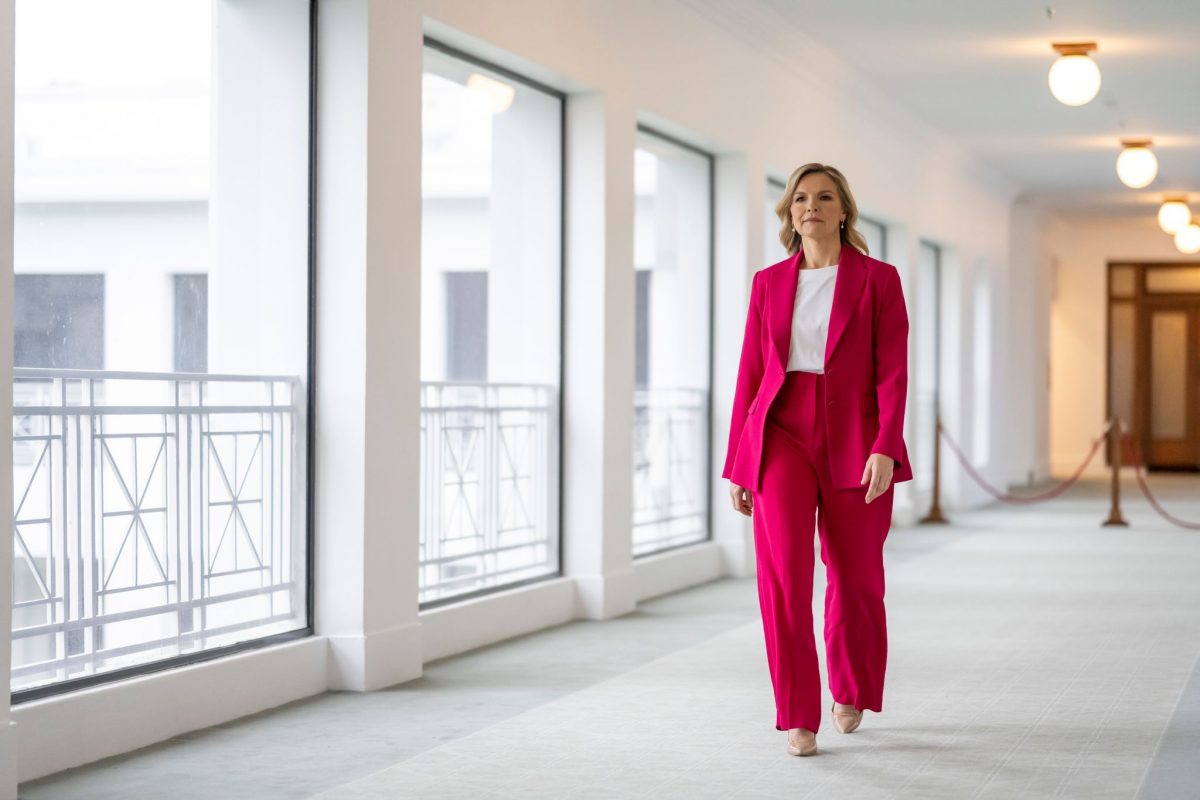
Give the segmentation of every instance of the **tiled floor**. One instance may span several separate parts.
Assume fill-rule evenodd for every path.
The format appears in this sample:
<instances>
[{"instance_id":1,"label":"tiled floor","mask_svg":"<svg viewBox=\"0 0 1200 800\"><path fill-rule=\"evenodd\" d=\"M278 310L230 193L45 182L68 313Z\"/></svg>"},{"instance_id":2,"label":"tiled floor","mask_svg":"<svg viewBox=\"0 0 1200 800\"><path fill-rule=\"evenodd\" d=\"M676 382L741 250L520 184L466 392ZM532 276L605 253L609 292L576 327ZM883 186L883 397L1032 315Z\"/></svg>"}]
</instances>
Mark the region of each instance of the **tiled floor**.
<instances>
[{"instance_id":1,"label":"tiled floor","mask_svg":"<svg viewBox=\"0 0 1200 800\"><path fill-rule=\"evenodd\" d=\"M1100 528L1108 507L1100 483L1080 486L1052 504L956 514L953 527L893 530L887 544L889 656L884 713L867 712L859 731L838 735L826 719L819 734L820 756L796 759L786 753L784 734L776 731L753 580L722 581L643 604L636 613L606 623L575 623L428 666L424 679L373 695L331 694L21 787L22 798L190 797L457 798L691 798L695 797L1134 798L1188 796L1189 766L1200 695L1194 672L1200 647L1200 533L1170 528L1126 491L1129 528ZM1178 516L1200 520L1200 478L1153 478L1165 501ZM823 581L813 591L819 631Z\"/></svg>"}]
</instances>

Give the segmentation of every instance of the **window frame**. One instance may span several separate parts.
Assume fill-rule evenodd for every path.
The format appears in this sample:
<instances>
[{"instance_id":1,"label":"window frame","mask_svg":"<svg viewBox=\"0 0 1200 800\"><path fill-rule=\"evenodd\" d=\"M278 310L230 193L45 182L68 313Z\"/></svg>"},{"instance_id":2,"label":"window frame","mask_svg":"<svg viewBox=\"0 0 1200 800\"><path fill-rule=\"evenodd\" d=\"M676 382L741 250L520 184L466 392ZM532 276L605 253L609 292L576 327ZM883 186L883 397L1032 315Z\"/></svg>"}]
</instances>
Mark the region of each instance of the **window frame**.
<instances>
[{"instance_id":1,"label":"window frame","mask_svg":"<svg viewBox=\"0 0 1200 800\"><path fill-rule=\"evenodd\" d=\"M564 486L563 450L565 409L567 405L567 395L565 381L565 334L566 326L563 305L566 296L567 218L566 198L567 188L567 109L568 95L562 91L532 78L448 44L426 34L423 38L423 47L432 49L498 74L506 78L555 97L560 101L559 131L560 143L559 176L559 260L560 304L559 308L558 413L557 433L559 454L557 468L557 566L555 571L529 578L417 603L419 613L559 578L565 577L564 548L564 505L562 501Z\"/></svg>"},{"instance_id":2,"label":"window frame","mask_svg":"<svg viewBox=\"0 0 1200 800\"><path fill-rule=\"evenodd\" d=\"M707 326L708 338L708 392L705 428L709 440L704 450L704 460L703 475L711 477L714 459L712 454L717 439L713 435L713 399L715 368L715 333L714 329L715 305L716 185L716 155L651 125L638 121L635 132L657 138L706 158L708 166L708 298L709 302ZM640 553L634 559L634 563L667 552L693 546L701 542L714 542L712 492L705 490L705 537L697 541L674 545Z\"/></svg>"},{"instance_id":3,"label":"window frame","mask_svg":"<svg viewBox=\"0 0 1200 800\"><path fill-rule=\"evenodd\" d=\"M199 651L33 687L12 692L10 675L10 706L15 707L21 704L159 672L168 671L313 636L315 608L315 522L314 466L315 462L315 389L317 376L315 347L316 303L316 249L315 244L316 214L317 134L318 0L309 0L308 125L307 229L305 233L307 246L307 366L305 444L306 453L305 476L305 602L306 624L302 628Z\"/></svg>"}]
</instances>

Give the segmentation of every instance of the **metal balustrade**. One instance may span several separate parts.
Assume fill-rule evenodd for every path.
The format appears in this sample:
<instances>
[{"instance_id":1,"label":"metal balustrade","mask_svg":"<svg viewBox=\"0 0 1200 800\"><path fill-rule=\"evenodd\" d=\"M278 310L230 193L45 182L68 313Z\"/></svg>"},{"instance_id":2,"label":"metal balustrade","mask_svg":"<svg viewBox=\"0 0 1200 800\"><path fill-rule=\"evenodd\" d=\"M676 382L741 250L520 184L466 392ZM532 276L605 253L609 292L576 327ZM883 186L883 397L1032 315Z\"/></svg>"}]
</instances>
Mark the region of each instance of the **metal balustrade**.
<instances>
[{"instance_id":1,"label":"metal balustrade","mask_svg":"<svg viewBox=\"0 0 1200 800\"><path fill-rule=\"evenodd\" d=\"M705 389L653 387L635 390L633 490L633 553L635 557L707 539L707 488L706 463L708 406L709 394Z\"/></svg>"},{"instance_id":2,"label":"metal balustrade","mask_svg":"<svg viewBox=\"0 0 1200 800\"><path fill-rule=\"evenodd\" d=\"M19 690L302 628L305 621L305 393L297 377L16 368L14 372L14 520L12 689Z\"/></svg>"},{"instance_id":3,"label":"metal balustrade","mask_svg":"<svg viewBox=\"0 0 1200 800\"><path fill-rule=\"evenodd\" d=\"M551 385L503 383L422 382L419 591L422 606L541 577L558 572L559 392Z\"/></svg>"},{"instance_id":4,"label":"metal balustrade","mask_svg":"<svg viewBox=\"0 0 1200 800\"><path fill-rule=\"evenodd\" d=\"M16 368L14 372L14 517L13 690L27 688L303 627L304 621L304 393L297 377L144 373ZM559 392L553 385L427 382L422 384L419 599L424 606L555 574L558 569ZM635 398L634 453L634 553L639 555L706 539L704 454L709 392L696 389L639 390Z\"/></svg>"}]
</instances>

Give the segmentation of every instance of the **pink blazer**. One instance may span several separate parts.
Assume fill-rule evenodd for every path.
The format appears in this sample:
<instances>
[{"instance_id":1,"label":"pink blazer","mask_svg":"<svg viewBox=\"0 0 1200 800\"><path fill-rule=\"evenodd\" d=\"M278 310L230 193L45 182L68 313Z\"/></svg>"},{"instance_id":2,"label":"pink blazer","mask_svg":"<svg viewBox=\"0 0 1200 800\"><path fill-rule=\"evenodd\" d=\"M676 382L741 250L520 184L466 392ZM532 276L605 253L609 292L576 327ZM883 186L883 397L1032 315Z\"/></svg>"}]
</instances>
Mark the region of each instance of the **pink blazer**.
<instances>
[{"instance_id":1,"label":"pink blazer","mask_svg":"<svg viewBox=\"0 0 1200 800\"><path fill-rule=\"evenodd\" d=\"M880 453L895 459L892 484L912 480L913 474L902 435L907 389L907 351L908 319L899 276L894 266L867 256L848 245L841 246L824 361L827 402L824 413L832 477L836 488L859 488L869 454ZM733 405L727 455L722 477L755 492L759 491L764 424L771 404L784 383L801 252L754 274Z\"/></svg>"}]
</instances>

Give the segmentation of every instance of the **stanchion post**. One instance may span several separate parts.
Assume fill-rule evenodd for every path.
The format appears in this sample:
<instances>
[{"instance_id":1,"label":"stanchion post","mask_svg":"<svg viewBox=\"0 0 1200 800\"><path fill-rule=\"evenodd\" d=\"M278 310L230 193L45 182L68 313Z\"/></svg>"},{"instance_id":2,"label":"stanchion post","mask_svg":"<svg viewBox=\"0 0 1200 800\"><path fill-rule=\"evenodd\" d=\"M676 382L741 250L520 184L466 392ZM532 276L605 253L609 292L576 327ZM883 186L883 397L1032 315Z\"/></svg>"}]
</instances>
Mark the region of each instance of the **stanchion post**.
<instances>
[{"instance_id":1,"label":"stanchion post","mask_svg":"<svg viewBox=\"0 0 1200 800\"><path fill-rule=\"evenodd\" d=\"M940 413L935 418L935 429L933 457L933 484L931 506L927 515L920 520L920 524L945 524L949 522L943 515L940 507L940 441L942 428L940 420Z\"/></svg>"},{"instance_id":2,"label":"stanchion post","mask_svg":"<svg viewBox=\"0 0 1200 800\"><path fill-rule=\"evenodd\" d=\"M1102 523L1102 527L1114 526L1127 527L1128 523L1121 514L1120 501L1119 471L1121 463L1121 432L1122 426L1118 418L1114 416L1110 419L1109 440L1110 452L1111 484L1110 493L1111 501L1108 519Z\"/></svg>"}]
</instances>

